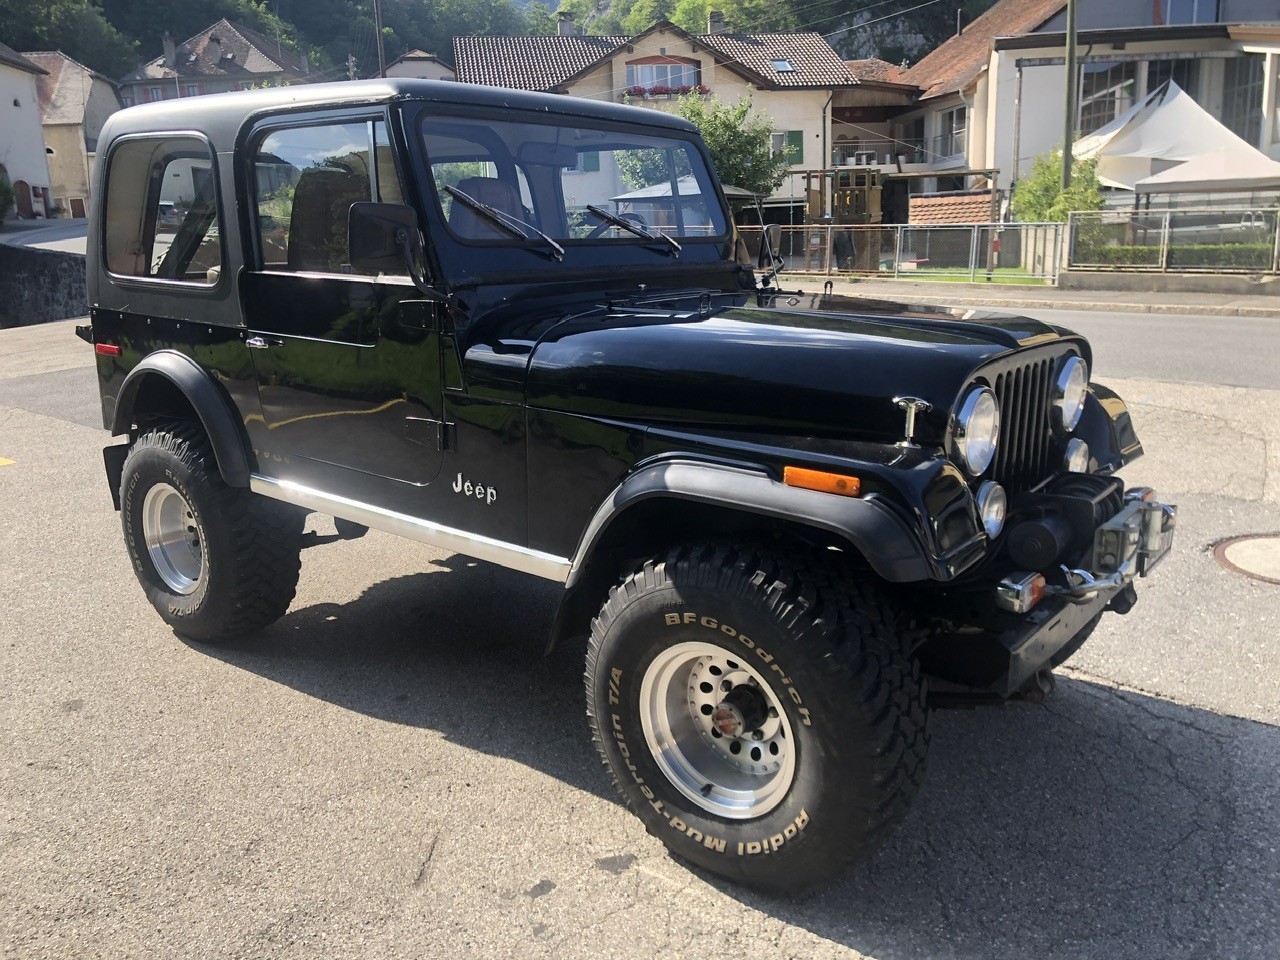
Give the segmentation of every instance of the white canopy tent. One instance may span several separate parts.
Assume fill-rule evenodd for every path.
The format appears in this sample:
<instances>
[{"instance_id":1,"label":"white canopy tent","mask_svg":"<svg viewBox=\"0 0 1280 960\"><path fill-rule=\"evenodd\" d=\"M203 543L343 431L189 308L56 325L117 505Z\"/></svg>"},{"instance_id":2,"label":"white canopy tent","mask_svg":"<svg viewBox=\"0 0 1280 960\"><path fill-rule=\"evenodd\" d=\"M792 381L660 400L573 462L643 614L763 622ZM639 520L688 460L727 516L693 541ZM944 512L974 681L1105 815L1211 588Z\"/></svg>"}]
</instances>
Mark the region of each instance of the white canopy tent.
<instances>
[{"instance_id":1,"label":"white canopy tent","mask_svg":"<svg viewBox=\"0 0 1280 960\"><path fill-rule=\"evenodd\" d=\"M1204 182L1214 182L1218 191L1243 191L1274 188L1280 189L1280 163L1275 163L1215 119L1171 80L1098 131L1079 140L1072 148L1076 158L1098 157L1098 178L1105 186L1143 192L1205 192ZM1150 191L1136 187L1140 182L1157 187ZM1197 164L1185 177L1182 170L1193 162Z\"/></svg>"},{"instance_id":2,"label":"white canopy tent","mask_svg":"<svg viewBox=\"0 0 1280 960\"><path fill-rule=\"evenodd\" d=\"M1203 193L1280 191L1280 162L1272 160L1256 150L1251 151L1251 155L1240 152L1223 150L1201 155L1164 171L1137 181L1133 187L1138 194L1165 193Z\"/></svg>"}]
</instances>

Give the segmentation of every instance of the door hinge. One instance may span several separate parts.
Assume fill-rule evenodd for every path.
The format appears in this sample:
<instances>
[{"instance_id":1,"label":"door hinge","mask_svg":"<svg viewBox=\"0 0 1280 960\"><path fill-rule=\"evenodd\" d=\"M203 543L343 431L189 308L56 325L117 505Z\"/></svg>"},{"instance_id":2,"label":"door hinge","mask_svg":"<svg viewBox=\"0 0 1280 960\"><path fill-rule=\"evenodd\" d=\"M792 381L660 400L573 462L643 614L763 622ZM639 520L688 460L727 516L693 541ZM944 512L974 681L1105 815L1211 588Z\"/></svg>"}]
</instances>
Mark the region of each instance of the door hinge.
<instances>
[{"instance_id":1,"label":"door hinge","mask_svg":"<svg viewBox=\"0 0 1280 960\"><path fill-rule=\"evenodd\" d=\"M439 332L439 310L434 302L423 300L405 300L399 302L399 321L402 326L411 329L432 332Z\"/></svg>"},{"instance_id":2,"label":"door hinge","mask_svg":"<svg viewBox=\"0 0 1280 960\"><path fill-rule=\"evenodd\" d=\"M438 434L438 449L443 452L451 451L456 449L456 424L448 422L441 422Z\"/></svg>"},{"instance_id":3,"label":"door hinge","mask_svg":"<svg viewBox=\"0 0 1280 960\"><path fill-rule=\"evenodd\" d=\"M432 419L415 417L406 417L404 427L406 439L424 446L433 446L441 452L454 449L456 444L456 433L455 424Z\"/></svg>"}]
</instances>

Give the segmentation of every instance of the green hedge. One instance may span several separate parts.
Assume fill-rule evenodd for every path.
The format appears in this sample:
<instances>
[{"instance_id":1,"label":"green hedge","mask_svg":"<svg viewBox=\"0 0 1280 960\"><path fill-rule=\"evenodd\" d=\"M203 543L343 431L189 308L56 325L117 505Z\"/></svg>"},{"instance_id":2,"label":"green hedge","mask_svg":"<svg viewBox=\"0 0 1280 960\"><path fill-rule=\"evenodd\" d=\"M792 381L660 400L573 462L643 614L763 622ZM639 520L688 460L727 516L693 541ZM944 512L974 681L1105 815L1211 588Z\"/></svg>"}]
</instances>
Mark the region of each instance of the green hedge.
<instances>
[{"instance_id":1,"label":"green hedge","mask_svg":"<svg viewBox=\"0 0 1280 960\"><path fill-rule=\"evenodd\" d=\"M1178 267L1195 268L1247 268L1266 270L1271 268L1273 252L1271 243L1235 243L1231 244L1206 244L1170 245L1168 252L1168 268L1173 269ZM1160 266L1160 248L1156 245L1104 245L1078 241L1076 241L1073 259L1078 263L1096 265L1131 266Z\"/></svg>"}]
</instances>

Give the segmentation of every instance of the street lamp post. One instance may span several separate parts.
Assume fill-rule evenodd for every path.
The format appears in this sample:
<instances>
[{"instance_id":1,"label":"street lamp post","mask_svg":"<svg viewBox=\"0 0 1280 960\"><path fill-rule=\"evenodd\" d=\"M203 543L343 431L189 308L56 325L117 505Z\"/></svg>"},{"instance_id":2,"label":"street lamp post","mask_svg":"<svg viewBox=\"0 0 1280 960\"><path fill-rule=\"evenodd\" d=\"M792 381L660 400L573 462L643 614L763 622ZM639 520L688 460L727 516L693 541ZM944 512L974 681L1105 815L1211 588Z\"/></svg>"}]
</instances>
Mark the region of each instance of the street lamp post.
<instances>
[{"instance_id":1,"label":"street lamp post","mask_svg":"<svg viewBox=\"0 0 1280 960\"><path fill-rule=\"evenodd\" d=\"M1066 91L1061 180L1062 190L1066 191L1070 187L1072 162L1072 144L1074 139L1077 102L1077 53L1076 0L1067 0L1066 45L1065 53Z\"/></svg>"}]
</instances>

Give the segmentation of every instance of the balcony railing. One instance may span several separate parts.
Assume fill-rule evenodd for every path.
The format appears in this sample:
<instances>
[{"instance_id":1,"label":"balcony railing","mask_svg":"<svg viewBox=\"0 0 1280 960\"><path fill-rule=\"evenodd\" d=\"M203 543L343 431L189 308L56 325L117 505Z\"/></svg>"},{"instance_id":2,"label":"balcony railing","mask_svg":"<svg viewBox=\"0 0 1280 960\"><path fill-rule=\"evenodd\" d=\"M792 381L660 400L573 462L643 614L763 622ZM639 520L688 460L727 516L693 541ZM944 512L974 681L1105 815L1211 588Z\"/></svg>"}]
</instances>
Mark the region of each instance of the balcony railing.
<instances>
[{"instance_id":1,"label":"balcony railing","mask_svg":"<svg viewBox=\"0 0 1280 960\"><path fill-rule=\"evenodd\" d=\"M924 163L926 159L923 140L861 140L837 143L832 148L832 166L873 166L894 164L897 157L901 155L903 163Z\"/></svg>"}]
</instances>

